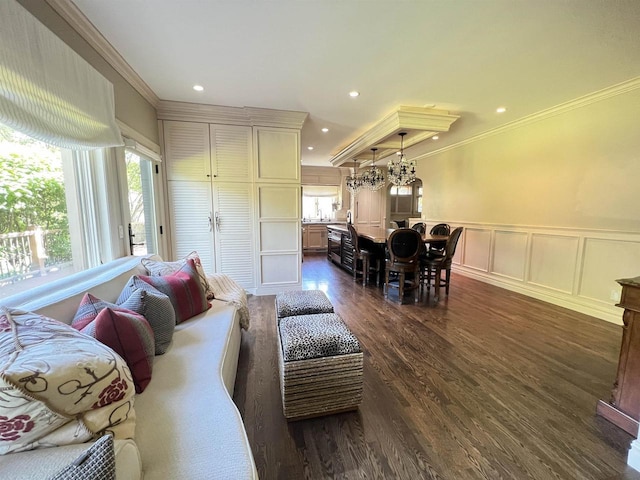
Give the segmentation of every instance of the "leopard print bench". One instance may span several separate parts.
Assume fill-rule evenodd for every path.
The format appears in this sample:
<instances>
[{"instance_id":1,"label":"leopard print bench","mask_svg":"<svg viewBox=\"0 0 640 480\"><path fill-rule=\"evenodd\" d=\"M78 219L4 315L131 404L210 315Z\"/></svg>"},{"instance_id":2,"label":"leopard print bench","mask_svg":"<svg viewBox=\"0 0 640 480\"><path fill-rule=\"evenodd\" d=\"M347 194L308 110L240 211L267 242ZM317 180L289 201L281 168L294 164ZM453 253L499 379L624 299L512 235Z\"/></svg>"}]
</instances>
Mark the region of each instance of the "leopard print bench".
<instances>
[{"instance_id":1,"label":"leopard print bench","mask_svg":"<svg viewBox=\"0 0 640 480\"><path fill-rule=\"evenodd\" d=\"M337 313L321 313L280 318L278 329L278 349L283 413L288 420L296 420L357 409L362 399L363 371L363 354L358 341Z\"/></svg>"}]
</instances>

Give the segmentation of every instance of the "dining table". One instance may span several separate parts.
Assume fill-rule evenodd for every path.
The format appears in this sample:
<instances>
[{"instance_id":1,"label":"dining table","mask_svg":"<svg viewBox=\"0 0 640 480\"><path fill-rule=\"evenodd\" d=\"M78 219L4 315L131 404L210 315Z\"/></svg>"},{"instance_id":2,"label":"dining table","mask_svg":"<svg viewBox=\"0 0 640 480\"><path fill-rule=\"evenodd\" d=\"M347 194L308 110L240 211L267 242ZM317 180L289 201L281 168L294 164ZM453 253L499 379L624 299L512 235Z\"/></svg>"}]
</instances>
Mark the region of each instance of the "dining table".
<instances>
[{"instance_id":1,"label":"dining table","mask_svg":"<svg viewBox=\"0 0 640 480\"><path fill-rule=\"evenodd\" d=\"M389 235L396 229L392 228L361 226L355 227L359 237L370 241L375 244L386 244ZM449 237L448 235L433 235L429 233L422 234L422 239L425 244L429 244L435 246L444 246L444 245Z\"/></svg>"}]
</instances>

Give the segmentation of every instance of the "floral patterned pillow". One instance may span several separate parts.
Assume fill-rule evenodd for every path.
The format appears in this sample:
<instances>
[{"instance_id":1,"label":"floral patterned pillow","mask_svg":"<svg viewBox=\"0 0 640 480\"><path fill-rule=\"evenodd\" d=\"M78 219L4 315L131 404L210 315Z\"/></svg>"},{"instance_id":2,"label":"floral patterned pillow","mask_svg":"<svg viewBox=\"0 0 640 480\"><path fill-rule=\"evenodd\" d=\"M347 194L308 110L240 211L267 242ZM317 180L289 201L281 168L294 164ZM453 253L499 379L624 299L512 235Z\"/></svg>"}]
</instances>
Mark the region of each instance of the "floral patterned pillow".
<instances>
[{"instance_id":1,"label":"floral patterned pillow","mask_svg":"<svg viewBox=\"0 0 640 480\"><path fill-rule=\"evenodd\" d=\"M132 438L135 426L135 415L133 409L134 386L131 373L125 362L112 349L60 322L32 313L0 307L0 454L37 448L80 443L105 433L112 433L116 439Z\"/></svg>"}]
</instances>

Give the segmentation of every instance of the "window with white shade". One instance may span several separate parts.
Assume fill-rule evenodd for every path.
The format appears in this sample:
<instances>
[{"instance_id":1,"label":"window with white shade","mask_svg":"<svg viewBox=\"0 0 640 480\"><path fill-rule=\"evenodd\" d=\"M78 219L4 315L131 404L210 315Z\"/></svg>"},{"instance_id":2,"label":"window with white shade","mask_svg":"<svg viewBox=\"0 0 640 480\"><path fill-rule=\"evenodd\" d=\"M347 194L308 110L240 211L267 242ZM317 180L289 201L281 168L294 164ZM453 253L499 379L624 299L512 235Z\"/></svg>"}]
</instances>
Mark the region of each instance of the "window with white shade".
<instances>
[{"instance_id":1,"label":"window with white shade","mask_svg":"<svg viewBox=\"0 0 640 480\"><path fill-rule=\"evenodd\" d=\"M335 218L335 213L340 207L339 200L340 192L338 186L302 186L302 212L304 220L331 220Z\"/></svg>"}]
</instances>

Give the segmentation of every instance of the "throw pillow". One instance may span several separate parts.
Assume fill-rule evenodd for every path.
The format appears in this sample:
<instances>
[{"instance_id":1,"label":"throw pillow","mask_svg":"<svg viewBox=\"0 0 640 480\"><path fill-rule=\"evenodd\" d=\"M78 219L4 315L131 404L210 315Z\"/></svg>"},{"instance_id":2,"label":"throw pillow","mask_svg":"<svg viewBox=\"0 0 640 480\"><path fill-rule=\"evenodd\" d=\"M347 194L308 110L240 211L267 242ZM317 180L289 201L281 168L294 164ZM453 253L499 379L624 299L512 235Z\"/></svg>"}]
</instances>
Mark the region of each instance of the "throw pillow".
<instances>
[{"instance_id":1,"label":"throw pillow","mask_svg":"<svg viewBox=\"0 0 640 480\"><path fill-rule=\"evenodd\" d=\"M95 319L79 331L98 340L111 348L125 360L131 372L135 386L136 393L142 393L151 379L155 349L154 333L150 325L143 316L131 311L106 307L97 315Z\"/></svg>"},{"instance_id":2,"label":"throw pillow","mask_svg":"<svg viewBox=\"0 0 640 480\"><path fill-rule=\"evenodd\" d=\"M168 296L174 308L176 316L176 323L180 323L206 310L210 307L206 298L205 293L199 280L194 260L187 259L185 266L171 275L155 277L153 276L140 276L140 279L149 284Z\"/></svg>"},{"instance_id":3,"label":"throw pillow","mask_svg":"<svg viewBox=\"0 0 640 480\"><path fill-rule=\"evenodd\" d=\"M95 319L101 311L105 308L132 310L135 312L138 304L136 299L126 299L121 306L99 299L90 293L86 293L83 298L73 319L71 325L77 330L81 330Z\"/></svg>"},{"instance_id":4,"label":"throw pillow","mask_svg":"<svg viewBox=\"0 0 640 480\"><path fill-rule=\"evenodd\" d=\"M140 314L145 317L154 332L155 350L156 355L164 354L171 343L176 322L176 316L170 299L165 295L153 287L136 276L132 276L125 286L116 302L119 305L127 305L128 309Z\"/></svg>"},{"instance_id":5,"label":"throw pillow","mask_svg":"<svg viewBox=\"0 0 640 480\"><path fill-rule=\"evenodd\" d=\"M96 434L109 431L121 439L134 437L135 415L133 408L134 386L130 371L123 359L107 346L61 322L29 312L0 307L0 454L24 450L85 442Z\"/></svg>"},{"instance_id":6,"label":"throw pillow","mask_svg":"<svg viewBox=\"0 0 640 480\"><path fill-rule=\"evenodd\" d=\"M194 260L199 280L205 291L206 297L209 301L214 298L214 293L209 283L201 263L198 253L195 250L182 259L174 262L157 261L150 258L143 258L141 262L150 276L165 276L170 275L178 271L184 267L188 259Z\"/></svg>"},{"instance_id":7,"label":"throw pillow","mask_svg":"<svg viewBox=\"0 0 640 480\"><path fill-rule=\"evenodd\" d=\"M70 464L52 477L49 480L115 480L116 476L115 455L113 437L110 435L104 435Z\"/></svg>"}]
</instances>

